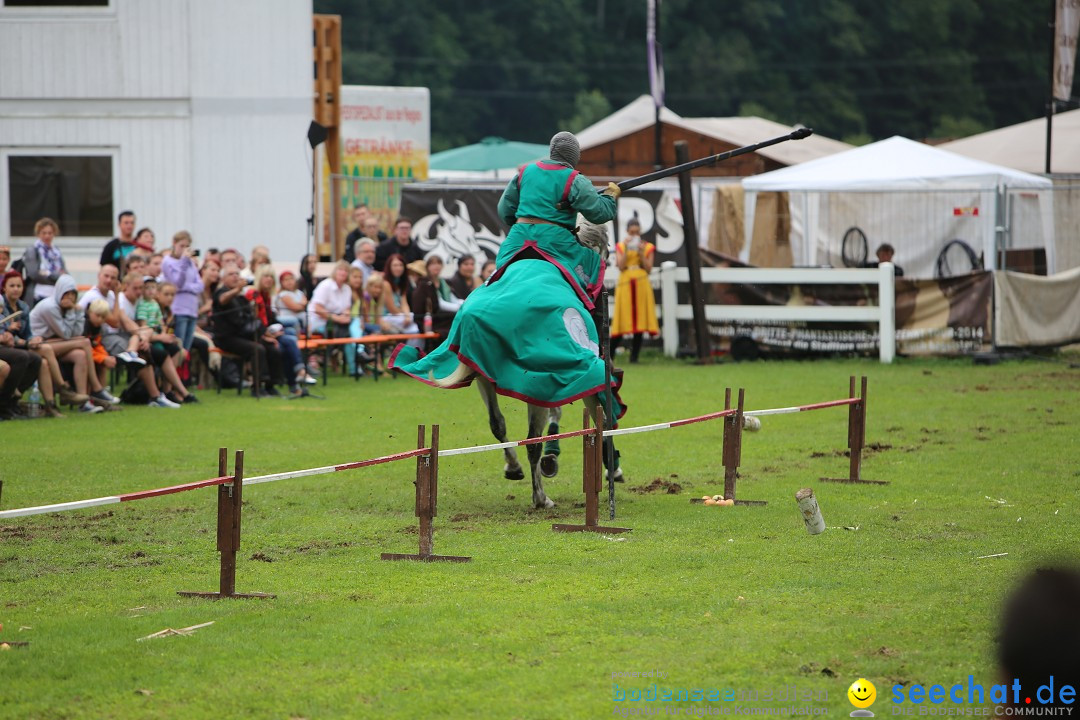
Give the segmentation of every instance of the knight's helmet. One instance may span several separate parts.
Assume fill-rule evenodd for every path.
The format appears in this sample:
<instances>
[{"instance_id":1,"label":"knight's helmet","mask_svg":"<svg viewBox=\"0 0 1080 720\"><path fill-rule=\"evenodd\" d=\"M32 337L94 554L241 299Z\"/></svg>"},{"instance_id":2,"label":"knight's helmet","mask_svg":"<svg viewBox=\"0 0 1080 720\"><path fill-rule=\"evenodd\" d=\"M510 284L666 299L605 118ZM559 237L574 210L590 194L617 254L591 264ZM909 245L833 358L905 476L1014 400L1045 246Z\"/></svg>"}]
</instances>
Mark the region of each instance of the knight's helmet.
<instances>
[{"instance_id":1,"label":"knight's helmet","mask_svg":"<svg viewBox=\"0 0 1080 720\"><path fill-rule=\"evenodd\" d=\"M580 160L580 146L576 136L567 131L561 131L554 135L550 142L550 158L556 161L566 163L572 167L576 168Z\"/></svg>"}]
</instances>

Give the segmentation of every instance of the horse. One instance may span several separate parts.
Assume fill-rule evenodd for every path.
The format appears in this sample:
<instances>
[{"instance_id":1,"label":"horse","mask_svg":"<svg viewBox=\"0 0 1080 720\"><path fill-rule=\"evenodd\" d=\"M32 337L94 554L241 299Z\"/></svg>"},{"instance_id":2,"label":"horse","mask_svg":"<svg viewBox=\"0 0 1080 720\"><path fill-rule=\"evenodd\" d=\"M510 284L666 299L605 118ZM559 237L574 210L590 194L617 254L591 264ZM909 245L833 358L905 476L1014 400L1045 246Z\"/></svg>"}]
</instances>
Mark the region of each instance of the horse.
<instances>
[{"instance_id":1,"label":"horse","mask_svg":"<svg viewBox=\"0 0 1080 720\"><path fill-rule=\"evenodd\" d=\"M449 376L439 380L432 378L431 382L440 387L459 387L470 382L475 383L487 411L491 433L501 443L508 442L505 419L499 407L497 390L490 380L465 363L460 363ZM539 509L552 508L555 504L544 492L543 477L553 478L558 472L558 441L549 441L543 444L537 443L526 446L531 473L533 506ZM528 402L528 439L557 432L562 406L551 406ZM606 264L608 254L608 236L605 227L582 222L578 229L577 240L579 244L597 253ZM524 479L524 472L518 460L516 448L505 448L504 477L508 479ZM599 395L585 395L583 400L591 415L601 403ZM615 481L622 481L622 469L615 470ZM605 466L610 453L604 452ZM610 443L610 439L605 439L605 444Z\"/></svg>"}]
</instances>

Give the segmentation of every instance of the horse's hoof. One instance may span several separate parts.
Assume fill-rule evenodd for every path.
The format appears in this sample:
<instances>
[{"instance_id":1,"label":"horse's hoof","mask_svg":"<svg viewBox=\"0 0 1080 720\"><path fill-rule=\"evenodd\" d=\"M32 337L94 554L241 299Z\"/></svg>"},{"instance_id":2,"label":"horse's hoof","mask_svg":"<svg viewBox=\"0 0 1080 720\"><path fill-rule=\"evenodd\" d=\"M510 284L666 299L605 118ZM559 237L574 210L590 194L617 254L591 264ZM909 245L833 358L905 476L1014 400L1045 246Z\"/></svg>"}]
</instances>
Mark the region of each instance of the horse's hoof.
<instances>
[{"instance_id":1,"label":"horse's hoof","mask_svg":"<svg viewBox=\"0 0 1080 720\"><path fill-rule=\"evenodd\" d=\"M504 469L504 477L509 480L524 480L524 473L521 467L512 468L508 467Z\"/></svg>"},{"instance_id":2,"label":"horse's hoof","mask_svg":"<svg viewBox=\"0 0 1080 720\"><path fill-rule=\"evenodd\" d=\"M762 426L760 419L754 416L744 415L743 426L744 430L755 432L760 430Z\"/></svg>"},{"instance_id":3,"label":"horse's hoof","mask_svg":"<svg viewBox=\"0 0 1080 720\"><path fill-rule=\"evenodd\" d=\"M613 476L613 482L618 482L620 483L625 482L621 466L620 468L617 468Z\"/></svg>"},{"instance_id":4,"label":"horse's hoof","mask_svg":"<svg viewBox=\"0 0 1080 720\"><path fill-rule=\"evenodd\" d=\"M543 477L548 478L552 478L556 476L558 472L558 456L554 455L544 455L540 461L540 470Z\"/></svg>"},{"instance_id":5,"label":"horse's hoof","mask_svg":"<svg viewBox=\"0 0 1080 720\"><path fill-rule=\"evenodd\" d=\"M542 502L534 502L535 509L551 509L555 507L555 503L549 498L545 497Z\"/></svg>"}]
</instances>

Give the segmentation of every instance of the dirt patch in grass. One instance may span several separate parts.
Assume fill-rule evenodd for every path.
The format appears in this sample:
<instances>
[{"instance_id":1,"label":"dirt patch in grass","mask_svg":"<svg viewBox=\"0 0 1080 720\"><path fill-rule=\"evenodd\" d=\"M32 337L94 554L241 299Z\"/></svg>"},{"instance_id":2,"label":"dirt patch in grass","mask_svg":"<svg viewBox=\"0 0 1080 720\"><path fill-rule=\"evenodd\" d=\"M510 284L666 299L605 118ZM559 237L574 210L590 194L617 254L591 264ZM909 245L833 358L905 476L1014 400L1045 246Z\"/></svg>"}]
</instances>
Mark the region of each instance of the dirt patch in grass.
<instances>
[{"instance_id":1,"label":"dirt patch in grass","mask_svg":"<svg viewBox=\"0 0 1080 720\"><path fill-rule=\"evenodd\" d=\"M250 558L251 560L269 563L274 562L274 559L264 553L260 552L255 552Z\"/></svg>"},{"instance_id":2,"label":"dirt patch in grass","mask_svg":"<svg viewBox=\"0 0 1080 720\"><path fill-rule=\"evenodd\" d=\"M659 478L655 478L649 485L637 486L629 488L630 492L637 494L652 494L656 493L669 494L677 494L681 493L683 488L680 484Z\"/></svg>"},{"instance_id":3,"label":"dirt patch in grass","mask_svg":"<svg viewBox=\"0 0 1080 720\"><path fill-rule=\"evenodd\" d=\"M33 539L33 535L24 527L20 526L0 526L0 538L15 540L29 541Z\"/></svg>"}]
</instances>

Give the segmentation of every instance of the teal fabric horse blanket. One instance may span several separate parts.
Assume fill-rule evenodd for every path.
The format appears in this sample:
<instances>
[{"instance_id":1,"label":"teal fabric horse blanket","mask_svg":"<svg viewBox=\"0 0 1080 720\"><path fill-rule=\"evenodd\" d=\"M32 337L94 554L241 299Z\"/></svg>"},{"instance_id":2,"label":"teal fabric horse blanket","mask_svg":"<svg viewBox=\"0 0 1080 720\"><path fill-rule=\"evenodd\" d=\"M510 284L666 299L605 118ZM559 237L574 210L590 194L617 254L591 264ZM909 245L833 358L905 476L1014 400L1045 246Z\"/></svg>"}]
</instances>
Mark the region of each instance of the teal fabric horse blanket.
<instances>
[{"instance_id":1,"label":"teal fabric horse blanket","mask_svg":"<svg viewBox=\"0 0 1080 720\"><path fill-rule=\"evenodd\" d=\"M605 364L599 356L599 336L595 325L582 300L579 288L564 275L565 271L554 262L525 254L501 267L486 284L473 291L456 315L446 340L429 355L400 344L387 365L428 384L443 387L435 382L449 377L462 363L491 381L498 393L545 407L554 407L605 391ZM613 376L610 399L616 420L626 412L619 398L617 382ZM469 385L472 379L448 386L458 388ZM606 409L608 397L598 398Z\"/></svg>"}]
</instances>

